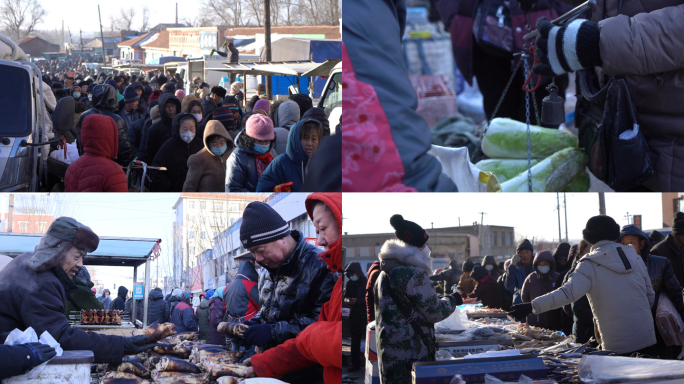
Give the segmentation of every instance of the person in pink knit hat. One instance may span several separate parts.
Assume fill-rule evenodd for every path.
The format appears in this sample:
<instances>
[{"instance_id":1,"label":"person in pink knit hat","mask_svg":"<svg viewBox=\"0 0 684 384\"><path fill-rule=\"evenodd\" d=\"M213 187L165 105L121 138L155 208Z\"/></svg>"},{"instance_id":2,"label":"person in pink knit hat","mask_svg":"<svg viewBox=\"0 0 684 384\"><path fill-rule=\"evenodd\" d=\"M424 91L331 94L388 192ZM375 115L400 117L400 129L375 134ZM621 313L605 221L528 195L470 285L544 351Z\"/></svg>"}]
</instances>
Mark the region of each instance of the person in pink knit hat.
<instances>
[{"instance_id":1,"label":"person in pink knit hat","mask_svg":"<svg viewBox=\"0 0 684 384\"><path fill-rule=\"evenodd\" d=\"M274 149L275 141L274 125L270 118L259 113L255 113L248 118L245 129L239 133L236 139L236 148L231 154L227 161L226 184L226 192L255 192L258 181L264 171L273 160L275 153Z\"/></svg>"},{"instance_id":2,"label":"person in pink knit hat","mask_svg":"<svg viewBox=\"0 0 684 384\"><path fill-rule=\"evenodd\" d=\"M253 110L254 113L262 114L266 116L269 116L270 110L270 102L266 99L259 99L255 104Z\"/></svg>"},{"instance_id":3,"label":"person in pink knit hat","mask_svg":"<svg viewBox=\"0 0 684 384\"><path fill-rule=\"evenodd\" d=\"M175 96L178 98L182 101L185 98L186 94L184 90L180 89L178 89L177 91L176 89Z\"/></svg>"}]
</instances>

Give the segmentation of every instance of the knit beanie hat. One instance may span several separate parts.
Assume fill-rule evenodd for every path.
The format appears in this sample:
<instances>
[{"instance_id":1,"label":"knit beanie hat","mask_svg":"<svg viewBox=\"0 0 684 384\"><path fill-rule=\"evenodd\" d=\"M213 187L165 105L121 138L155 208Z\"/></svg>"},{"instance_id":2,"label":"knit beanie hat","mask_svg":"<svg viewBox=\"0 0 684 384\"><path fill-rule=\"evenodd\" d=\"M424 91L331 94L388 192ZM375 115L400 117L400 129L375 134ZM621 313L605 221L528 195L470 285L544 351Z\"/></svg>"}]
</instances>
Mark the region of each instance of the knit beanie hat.
<instances>
[{"instance_id":1,"label":"knit beanie hat","mask_svg":"<svg viewBox=\"0 0 684 384\"><path fill-rule=\"evenodd\" d=\"M214 291L212 290L208 290L205 295L205 298L208 300L212 298L214 294Z\"/></svg>"},{"instance_id":2,"label":"knit beanie hat","mask_svg":"<svg viewBox=\"0 0 684 384\"><path fill-rule=\"evenodd\" d=\"M159 90L154 90L150 96L148 102L148 104L151 104L153 100L158 100L161 95L161 91Z\"/></svg>"},{"instance_id":3,"label":"knit beanie hat","mask_svg":"<svg viewBox=\"0 0 684 384\"><path fill-rule=\"evenodd\" d=\"M677 213L674 220L672 231L673 236L682 235L684 235L684 212L677 212Z\"/></svg>"},{"instance_id":4,"label":"knit beanie hat","mask_svg":"<svg viewBox=\"0 0 684 384\"><path fill-rule=\"evenodd\" d=\"M212 113L214 121L215 119L222 123L224 127L228 130L234 129L237 123L234 118L233 110L229 107L225 106L220 106Z\"/></svg>"},{"instance_id":5,"label":"knit beanie hat","mask_svg":"<svg viewBox=\"0 0 684 384\"><path fill-rule=\"evenodd\" d=\"M238 81L239 82L233 82L231 85L231 94L235 95L236 94L240 92L243 86L243 83Z\"/></svg>"},{"instance_id":6,"label":"knit beanie hat","mask_svg":"<svg viewBox=\"0 0 684 384\"><path fill-rule=\"evenodd\" d=\"M181 98L185 98L186 94L184 90L180 89L179 89L175 91L175 96Z\"/></svg>"},{"instance_id":7,"label":"knit beanie hat","mask_svg":"<svg viewBox=\"0 0 684 384\"><path fill-rule=\"evenodd\" d=\"M156 105L150 109L150 117L153 123L154 123L158 122L161 118L158 105Z\"/></svg>"},{"instance_id":8,"label":"knit beanie hat","mask_svg":"<svg viewBox=\"0 0 684 384\"><path fill-rule=\"evenodd\" d=\"M270 243L290 235L290 229L287 223L273 208L265 203L256 201L250 203L245 209L243 213L242 223L240 229L240 239L245 249L263 244Z\"/></svg>"},{"instance_id":9,"label":"knit beanie hat","mask_svg":"<svg viewBox=\"0 0 684 384\"><path fill-rule=\"evenodd\" d=\"M429 236L425 230L419 225L413 222L405 220L401 215L395 214L390 219L390 223L395 230L395 234L398 239L408 244L418 248L422 248L428 240Z\"/></svg>"},{"instance_id":10,"label":"knit beanie hat","mask_svg":"<svg viewBox=\"0 0 684 384\"><path fill-rule=\"evenodd\" d=\"M528 239L524 239L523 241L519 243L516 249L516 253L520 253L523 250L528 250L531 252L533 252L533 247L531 243Z\"/></svg>"},{"instance_id":11,"label":"knit beanie hat","mask_svg":"<svg viewBox=\"0 0 684 384\"><path fill-rule=\"evenodd\" d=\"M555 250L554 249L553 257L556 261L561 260L567 260L569 255L570 247L571 247L569 243L564 242L559 244Z\"/></svg>"},{"instance_id":12,"label":"knit beanie hat","mask_svg":"<svg viewBox=\"0 0 684 384\"><path fill-rule=\"evenodd\" d=\"M262 110L268 114L270 110L270 103L268 100L264 99L259 99L255 104L253 109L254 111L258 110Z\"/></svg>"},{"instance_id":13,"label":"knit beanie hat","mask_svg":"<svg viewBox=\"0 0 684 384\"><path fill-rule=\"evenodd\" d=\"M246 126L246 133L248 136L258 140L273 140L275 137L273 124L272 120L268 117L258 114L253 114L248 120Z\"/></svg>"},{"instance_id":14,"label":"knit beanie hat","mask_svg":"<svg viewBox=\"0 0 684 384\"><path fill-rule=\"evenodd\" d=\"M475 266L471 274L471 278L478 281L488 275L488 271L483 267L478 265L479 266Z\"/></svg>"},{"instance_id":15,"label":"knit beanie hat","mask_svg":"<svg viewBox=\"0 0 684 384\"><path fill-rule=\"evenodd\" d=\"M140 98L134 86L129 85L124 91L124 103L131 103L139 100Z\"/></svg>"},{"instance_id":16,"label":"knit beanie hat","mask_svg":"<svg viewBox=\"0 0 684 384\"><path fill-rule=\"evenodd\" d=\"M166 93L175 94L176 90L175 86L171 83L167 83L161 88L162 94Z\"/></svg>"},{"instance_id":17,"label":"knit beanie hat","mask_svg":"<svg viewBox=\"0 0 684 384\"><path fill-rule=\"evenodd\" d=\"M258 85L257 83L256 92L259 94L264 93L266 92L266 88L265 84L261 83L259 83Z\"/></svg>"},{"instance_id":18,"label":"knit beanie hat","mask_svg":"<svg viewBox=\"0 0 684 384\"><path fill-rule=\"evenodd\" d=\"M118 90L119 88L115 80L111 79L113 80L106 81L108 82L106 84L111 86L115 88L114 89Z\"/></svg>"},{"instance_id":19,"label":"knit beanie hat","mask_svg":"<svg viewBox=\"0 0 684 384\"><path fill-rule=\"evenodd\" d=\"M462 267L463 272L472 272L474 268L474 265L470 258L468 258L463 262Z\"/></svg>"},{"instance_id":20,"label":"knit beanie hat","mask_svg":"<svg viewBox=\"0 0 684 384\"><path fill-rule=\"evenodd\" d=\"M582 233L583 235L583 239L591 244L595 244L600 241L605 240L616 241L620 235L620 227L611 216L600 215L599 216L595 216L589 219Z\"/></svg>"},{"instance_id":21,"label":"knit beanie hat","mask_svg":"<svg viewBox=\"0 0 684 384\"><path fill-rule=\"evenodd\" d=\"M212 93L221 97L222 98L224 98L226 95L227 91L223 87L217 86L215 86L211 88L211 93Z\"/></svg>"}]
</instances>

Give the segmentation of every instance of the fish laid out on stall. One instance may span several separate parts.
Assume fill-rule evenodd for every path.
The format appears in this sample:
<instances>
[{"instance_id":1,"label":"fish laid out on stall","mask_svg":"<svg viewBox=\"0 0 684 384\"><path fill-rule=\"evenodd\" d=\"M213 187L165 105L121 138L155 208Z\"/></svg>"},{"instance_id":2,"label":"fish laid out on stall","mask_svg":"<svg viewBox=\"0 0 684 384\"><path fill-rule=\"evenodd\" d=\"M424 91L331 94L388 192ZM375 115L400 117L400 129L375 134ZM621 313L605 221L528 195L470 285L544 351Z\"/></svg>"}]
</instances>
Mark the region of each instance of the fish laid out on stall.
<instances>
[{"instance_id":1,"label":"fish laid out on stall","mask_svg":"<svg viewBox=\"0 0 684 384\"><path fill-rule=\"evenodd\" d=\"M142 364L144 364L145 360L146 359L141 356L133 356L129 357L123 357L125 358L121 361L124 362L132 362Z\"/></svg>"},{"instance_id":2,"label":"fish laid out on stall","mask_svg":"<svg viewBox=\"0 0 684 384\"><path fill-rule=\"evenodd\" d=\"M236 377L228 376L224 376L222 377L221 377L216 380L218 384L237 384L244 383L244 379Z\"/></svg>"},{"instance_id":3,"label":"fish laid out on stall","mask_svg":"<svg viewBox=\"0 0 684 384\"><path fill-rule=\"evenodd\" d=\"M199 366L203 368L206 371L208 371L210 366L218 364L222 365L231 364L237 364L239 361L239 359L232 357L228 357L224 355L223 356L216 354L202 357L200 360Z\"/></svg>"},{"instance_id":4,"label":"fish laid out on stall","mask_svg":"<svg viewBox=\"0 0 684 384\"><path fill-rule=\"evenodd\" d=\"M154 383L159 384L204 384L209 382L208 374L191 374L185 373L178 376L174 376L160 377L154 379Z\"/></svg>"},{"instance_id":5,"label":"fish laid out on stall","mask_svg":"<svg viewBox=\"0 0 684 384\"><path fill-rule=\"evenodd\" d=\"M151 356L145 361L144 365L150 370L155 370L156 368L156 364L160 361L163 356Z\"/></svg>"},{"instance_id":6,"label":"fish laid out on stall","mask_svg":"<svg viewBox=\"0 0 684 384\"><path fill-rule=\"evenodd\" d=\"M200 373L201 371L196 365L190 362L170 356L164 356L156 365L156 369L160 372L166 371L181 372L196 373Z\"/></svg>"},{"instance_id":7,"label":"fish laid out on stall","mask_svg":"<svg viewBox=\"0 0 684 384\"><path fill-rule=\"evenodd\" d=\"M249 327L249 326L244 324L238 323L225 322L221 322L217 327L218 332L227 334L232 337L244 337L244 334Z\"/></svg>"},{"instance_id":8,"label":"fish laid out on stall","mask_svg":"<svg viewBox=\"0 0 684 384\"><path fill-rule=\"evenodd\" d=\"M185 332L181 333L178 333L174 335L166 337L158 342L165 343L173 343L173 344L177 343L181 341L189 341L196 340L198 337L198 333L194 332Z\"/></svg>"},{"instance_id":9,"label":"fish laid out on stall","mask_svg":"<svg viewBox=\"0 0 684 384\"><path fill-rule=\"evenodd\" d=\"M153 348L153 353L156 353L160 355L170 355L184 359L190 358L191 349L186 349L182 347L178 347L174 344L159 344Z\"/></svg>"},{"instance_id":10,"label":"fish laid out on stall","mask_svg":"<svg viewBox=\"0 0 684 384\"><path fill-rule=\"evenodd\" d=\"M205 356L220 353L229 352L223 349L214 348L200 349L193 348L193 350L191 353L189 360L195 364L199 363L201 358Z\"/></svg>"},{"instance_id":11,"label":"fish laid out on stall","mask_svg":"<svg viewBox=\"0 0 684 384\"><path fill-rule=\"evenodd\" d=\"M102 378L101 384L149 384L150 382L144 379L132 374L124 372L113 371L108 373Z\"/></svg>"},{"instance_id":12,"label":"fish laid out on stall","mask_svg":"<svg viewBox=\"0 0 684 384\"><path fill-rule=\"evenodd\" d=\"M248 367L236 364L228 364L212 363L205 367L206 371L210 372L212 380L224 376L247 377L252 377L255 375L253 374L248 375L247 372Z\"/></svg>"},{"instance_id":13,"label":"fish laid out on stall","mask_svg":"<svg viewBox=\"0 0 684 384\"><path fill-rule=\"evenodd\" d=\"M146 368L141 363L133 362L123 362L117 367L117 371L122 372L130 373L143 378L150 378L150 371Z\"/></svg>"},{"instance_id":14,"label":"fish laid out on stall","mask_svg":"<svg viewBox=\"0 0 684 384\"><path fill-rule=\"evenodd\" d=\"M163 323L155 322L146 328L142 330L135 330L133 334L145 335L150 338L149 343L153 343L172 335L176 334L175 328L175 324L171 323Z\"/></svg>"}]
</instances>

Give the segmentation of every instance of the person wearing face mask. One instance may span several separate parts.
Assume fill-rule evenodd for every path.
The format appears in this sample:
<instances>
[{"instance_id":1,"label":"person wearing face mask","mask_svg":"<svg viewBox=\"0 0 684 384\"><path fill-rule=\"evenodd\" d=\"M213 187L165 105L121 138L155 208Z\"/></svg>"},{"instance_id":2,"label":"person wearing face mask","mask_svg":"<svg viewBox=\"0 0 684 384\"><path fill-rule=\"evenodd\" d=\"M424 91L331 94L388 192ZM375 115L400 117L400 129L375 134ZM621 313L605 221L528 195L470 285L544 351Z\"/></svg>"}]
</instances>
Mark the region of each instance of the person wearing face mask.
<instances>
[{"instance_id":1,"label":"person wearing face mask","mask_svg":"<svg viewBox=\"0 0 684 384\"><path fill-rule=\"evenodd\" d=\"M379 254L381 271L374 287L376 333L380 382L384 384L412 384L411 373L413 362L421 362L434 361L436 352L434 324L445 319L453 313L457 306L464 302L457 292L440 298L436 292L429 277L431 273L431 265L430 252L427 243L429 236L425 230L416 223L406 220L400 215L393 215L390 219L390 223L395 230L396 239L388 240L383 245Z\"/></svg>"},{"instance_id":2,"label":"person wearing face mask","mask_svg":"<svg viewBox=\"0 0 684 384\"><path fill-rule=\"evenodd\" d=\"M86 107L86 110L93 108L93 102L92 104L93 96L93 90L95 86L94 84L89 86L88 86L85 93L80 96L82 96L79 101L79 102L83 103Z\"/></svg>"},{"instance_id":3,"label":"person wearing face mask","mask_svg":"<svg viewBox=\"0 0 684 384\"><path fill-rule=\"evenodd\" d=\"M196 135L197 121L193 115L186 113L182 113L174 117L172 125L172 137L164 143L155 157L151 165L155 167L165 167L167 170L150 170L150 175L152 179L151 190L157 192L182 192L183 188L188 172L188 159L201 150L203 146L202 141Z\"/></svg>"},{"instance_id":4,"label":"person wearing face mask","mask_svg":"<svg viewBox=\"0 0 684 384\"><path fill-rule=\"evenodd\" d=\"M533 262L534 272L527 276L522 288L522 301L527 304L536 298L553 291L558 288L557 281L559 274L555 269L556 263L550 251L541 251L536 254ZM530 314L527 318L527 324L553 330L561 330L562 326L561 321L561 308L538 314Z\"/></svg>"},{"instance_id":5,"label":"person wearing face mask","mask_svg":"<svg viewBox=\"0 0 684 384\"><path fill-rule=\"evenodd\" d=\"M70 95L78 102L80 99L82 94L81 89L81 87L77 85L75 85L71 87L70 91Z\"/></svg>"},{"instance_id":6,"label":"person wearing face mask","mask_svg":"<svg viewBox=\"0 0 684 384\"><path fill-rule=\"evenodd\" d=\"M148 163L153 160L164 143L172 137L173 125L174 118L181 113L181 102L172 94L166 94L160 95L158 103L161 120L153 124L149 129L147 136L143 136L140 148L141 158L146 159Z\"/></svg>"},{"instance_id":7,"label":"person wearing face mask","mask_svg":"<svg viewBox=\"0 0 684 384\"><path fill-rule=\"evenodd\" d=\"M187 164L188 168L188 173L183 188L183 192L225 192L226 163L233 150L234 146L227 131L221 123L215 120L211 120L207 124L205 129L203 138L204 148L197 153L189 157Z\"/></svg>"},{"instance_id":8,"label":"person wearing face mask","mask_svg":"<svg viewBox=\"0 0 684 384\"><path fill-rule=\"evenodd\" d=\"M490 308L500 308L499 292L497 282L488 272L486 268L478 265L474 267L471 276L475 283L475 287L469 299L464 300L464 303L472 303L481 302L483 306Z\"/></svg>"},{"instance_id":9,"label":"person wearing face mask","mask_svg":"<svg viewBox=\"0 0 684 384\"><path fill-rule=\"evenodd\" d=\"M360 344L366 329L366 311L365 294L366 278L358 262L351 262L346 266L345 273L349 280L347 283L343 295L344 299L344 303L350 307L350 313L349 317L351 338L351 361L352 367L348 370L351 372L358 371L361 367L361 359Z\"/></svg>"},{"instance_id":10,"label":"person wearing face mask","mask_svg":"<svg viewBox=\"0 0 684 384\"><path fill-rule=\"evenodd\" d=\"M493 255L487 255L483 258L482 265L485 269L489 275L490 275L496 280L498 279L500 275L496 261Z\"/></svg>"},{"instance_id":11,"label":"person wearing face mask","mask_svg":"<svg viewBox=\"0 0 684 384\"><path fill-rule=\"evenodd\" d=\"M516 254L512 259L510 264L506 272L506 288L514 292L513 304L522 303L521 294L522 287L528 275L533 272L533 248L531 242L527 239L526 239L519 243L516 250Z\"/></svg>"},{"instance_id":12,"label":"person wearing face mask","mask_svg":"<svg viewBox=\"0 0 684 384\"><path fill-rule=\"evenodd\" d=\"M239 133L235 140L235 149L231 154L228 160L225 183L225 192L255 192L260 178L275 156L274 146L276 139L271 119L262 115L255 114L250 116L246 121L246 128Z\"/></svg>"},{"instance_id":13,"label":"person wearing face mask","mask_svg":"<svg viewBox=\"0 0 684 384\"><path fill-rule=\"evenodd\" d=\"M275 187L292 181L291 192L300 192L305 181L307 170L313 155L318 147L322 134L322 125L319 120L311 119L305 119L292 126L288 138L288 142L286 153L278 155L263 173L257 186L257 192L273 192Z\"/></svg>"},{"instance_id":14,"label":"person wearing face mask","mask_svg":"<svg viewBox=\"0 0 684 384\"><path fill-rule=\"evenodd\" d=\"M223 99L226 95L227 91L223 88L219 86L215 86L211 88L211 93L202 100L202 105L204 117L206 117L214 112L222 103Z\"/></svg>"}]
</instances>

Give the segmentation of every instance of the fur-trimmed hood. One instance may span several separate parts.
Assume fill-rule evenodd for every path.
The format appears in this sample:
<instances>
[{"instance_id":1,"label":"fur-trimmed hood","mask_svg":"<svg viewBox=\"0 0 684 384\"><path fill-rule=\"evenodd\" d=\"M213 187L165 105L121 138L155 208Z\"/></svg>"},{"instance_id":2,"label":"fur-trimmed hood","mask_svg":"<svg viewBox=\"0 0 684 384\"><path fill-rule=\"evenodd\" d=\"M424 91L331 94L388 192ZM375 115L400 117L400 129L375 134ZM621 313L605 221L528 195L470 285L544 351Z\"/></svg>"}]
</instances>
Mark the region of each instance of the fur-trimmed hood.
<instances>
[{"instance_id":1,"label":"fur-trimmed hood","mask_svg":"<svg viewBox=\"0 0 684 384\"><path fill-rule=\"evenodd\" d=\"M424 253L422 249L415 247L397 239L392 239L385 242L381 249L379 256L380 262L393 260L401 264L421 268L429 275L432 275L429 256Z\"/></svg>"}]
</instances>

